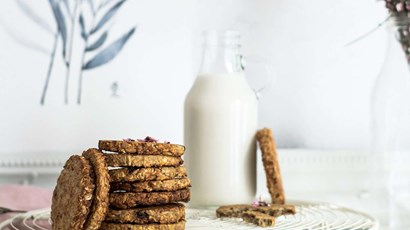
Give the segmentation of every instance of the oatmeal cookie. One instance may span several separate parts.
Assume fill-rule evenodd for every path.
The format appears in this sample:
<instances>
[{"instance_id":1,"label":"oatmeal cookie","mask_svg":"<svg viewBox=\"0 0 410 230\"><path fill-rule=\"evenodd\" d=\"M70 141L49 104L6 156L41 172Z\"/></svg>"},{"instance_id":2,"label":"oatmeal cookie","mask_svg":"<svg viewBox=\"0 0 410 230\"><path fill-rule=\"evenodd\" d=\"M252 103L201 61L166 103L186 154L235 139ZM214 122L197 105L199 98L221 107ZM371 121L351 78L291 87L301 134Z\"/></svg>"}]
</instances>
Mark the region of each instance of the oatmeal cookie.
<instances>
[{"instance_id":1,"label":"oatmeal cookie","mask_svg":"<svg viewBox=\"0 0 410 230\"><path fill-rule=\"evenodd\" d=\"M115 167L154 167L175 166L179 166L183 164L183 161L181 157L164 156L156 155L143 155L123 154L105 154L108 166Z\"/></svg>"},{"instance_id":2,"label":"oatmeal cookie","mask_svg":"<svg viewBox=\"0 0 410 230\"><path fill-rule=\"evenodd\" d=\"M181 166L177 167L172 167L150 168L123 168L113 169L109 171L111 182L132 182L141 181L162 180L166 180L176 178L183 178L187 177L187 171L185 167Z\"/></svg>"},{"instance_id":3,"label":"oatmeal cookie","mask_svg":"<svg viewBox=\"0 0 410 230\"><path fill-rule=\"evenodd\" d=\"M241 204L239 205L228 205L219 207L216 211L217 218L218 217L236 217L234 218L242 217L243 213L247 211L256 211L267 214L271 216L277 217L283 215L295 214L296 213L295 206L293 205L275 205L273 204L269 206L261 206L255 207L251 205Z\"/></svg>"},{"instance_id":4,"label":"oatmeal cookie","mask_svg":"<svg viewBox=\"0 0 410 230\"><path fill-rule=\"evenodd\" d=\"M245 222L251 223L262 227L270 227L274 226L276 221L275 217L259 212L255 211L247 211L243 213L242 218Z\"/></svg>"},{"instance_id":5,"label":"oatmeal cookie","mask_svg":"<svg viewBox=\"0 0 410 230\"><path fill-rule=\"evenodd\" d=\"M174 204L168 204L157 206L148 206L122 210L110 209L107 214L105 221L107 222L124 223L147 224L157 223L161 224L165 224L176 223L185 220L185 205L176 203Z\"/></svg>"},{"instance_id":6,"label":"oatmeal cookie","mask_svg":"<svg viewBox=\"0 0 410 230\"><path fill-rule=\"evenodd\" d=\"M139 205L155 205L171 203L178 202L188 202L190 199L190 193L189 189L183 189L178 191L166 192L161 192L141 193L119 192L114 193L110 193L109 197L111 206L120 209L127 209L135 207Z\"/></svg>"},{"instance_id":7,"label":"oatmeal cookie","mask_svg":"<svg viewBox=\"0 0 410 230\"><path fill-rule=\"evenodd\" d=\"M149 142L144 142L132 140L100 140L98 144L99 149L112 152L125 153L133 154L150 155L156 155L177 156L182 156L185 151L185 146L174 144L167 143Z\"/></svg>"},{"instance_id":8,"label":"oatmeal cookie","mask_svg":"<svg viewBox=\"0 0 410 230\"><path fill-rule=\"evenodd\" d=\"M282 180L275 144L273 137L272 130L265 128L258 131L256 137L259 143L260 148L262 152L262 158L264 166L267 181L267 185L271 198L273 204L285 204L285 194L282 182Z\"/></svg>"},{"instance_id":9,"label":"oatmeal cookie","mask_svg":"<svg viewBox=\"0 0 410 230\"><path fill-rule=\"evenodd\" d=\"M101 227L100 230L184 230L185 228L185 221L180 221L180 222L173 224L149 224L145 225L131 224L124 224L114 223L104 222Z\"/></svg>"},{"instance_id":10,"label":"oatmeal cookie","mask_svg":"<svg viewBox=\"0 0 410 230\"><path fill-rule=\"evenodd\" d=\"M60 174L55 188L53 194L51 212L52 230L61 230L74 229L78 230L82 229L90 212L90 208L92 203L94 190L95 190L94 179L94 173L90 162L82 156L74 155L69 158L65 164L63 169Z\"/></svg>"},{"instance_id":11,"label":"oatmeal cookie","mask_svg":"<svg viewBox=\"0 0 410 230\"><path fill-rule=\"evenodd\" d=\"M179 190L190 187L191 185L189 178L182 178L178 179L174 179L159 181L153 181L131 182L127 182L111 183L111 192L118 191L118 190L130 192L141 192L164 191L174 191Z\"/></svg>"},{"instance_id":12,"label":"oatmeal cookie","mask_svg":"<svg viewBox=\"0 0 410 230\"><path fill-rule=\"evenodd\" d=\"M85 229L90 230L97 230L100 226L103 221L108 210L109 203L109 199L108 195L110 188L110 181L107 164L106 165L104 154L99 150L93 148L83 152L82 156L86 158L90 162L93 167L95 175L95 186L94 198L92 204L90 213L87 220L84 225Z\"/></svg>"}]
</instances>

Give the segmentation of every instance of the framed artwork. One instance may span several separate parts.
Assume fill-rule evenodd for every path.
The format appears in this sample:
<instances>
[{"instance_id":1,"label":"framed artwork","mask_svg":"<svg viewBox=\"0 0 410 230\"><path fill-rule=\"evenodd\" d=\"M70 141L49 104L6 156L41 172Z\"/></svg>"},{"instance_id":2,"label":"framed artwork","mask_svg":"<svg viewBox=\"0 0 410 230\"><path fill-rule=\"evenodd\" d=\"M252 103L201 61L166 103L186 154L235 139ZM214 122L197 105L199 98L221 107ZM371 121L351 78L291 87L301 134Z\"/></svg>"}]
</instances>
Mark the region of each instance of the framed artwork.
<instances>
[{"instance_id":1,"label":"framed artwork","mask_svg":"<svg viewBox=\"0 0 410 230\"><path fill-rule=\"evenodd\" d=\"M3 147L0 151L0 156L11 156L10 159L21 158L51 159L56 156L67 156L91 147L96 147L99 139L143 138L148 135L178 143L182 143L183 102L193 80L192 68L191 21L186 19L190 16L191 2L185 0L171 1L93 0L5 0L0 2L0 104L2 108L0 112L0 143Z\"/></svg>"}]
</instances>

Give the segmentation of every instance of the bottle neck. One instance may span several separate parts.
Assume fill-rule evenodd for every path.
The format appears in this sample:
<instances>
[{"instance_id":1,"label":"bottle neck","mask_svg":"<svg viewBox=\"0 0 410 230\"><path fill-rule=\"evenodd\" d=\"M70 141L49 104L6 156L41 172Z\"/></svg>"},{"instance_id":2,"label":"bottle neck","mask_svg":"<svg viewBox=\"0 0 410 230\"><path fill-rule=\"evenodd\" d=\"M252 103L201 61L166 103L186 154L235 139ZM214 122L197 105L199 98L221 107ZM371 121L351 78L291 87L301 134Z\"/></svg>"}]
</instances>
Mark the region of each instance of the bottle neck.
<instances>
[{"instance_id":1,"label":"bottle neck","mask_svg":"<svg viewBox=\"0 0 410 230\"><path fill-rule=\"evenodd\" d=\"M228 74L239 73L243 71L242 64L242 56L240 51L239 36L238 32L230 31L221 32L213 31L209 31L204 33L205 40L203 50L201 67L199 72L203 75L222 74Z\"/></svg>"}]
</instances>

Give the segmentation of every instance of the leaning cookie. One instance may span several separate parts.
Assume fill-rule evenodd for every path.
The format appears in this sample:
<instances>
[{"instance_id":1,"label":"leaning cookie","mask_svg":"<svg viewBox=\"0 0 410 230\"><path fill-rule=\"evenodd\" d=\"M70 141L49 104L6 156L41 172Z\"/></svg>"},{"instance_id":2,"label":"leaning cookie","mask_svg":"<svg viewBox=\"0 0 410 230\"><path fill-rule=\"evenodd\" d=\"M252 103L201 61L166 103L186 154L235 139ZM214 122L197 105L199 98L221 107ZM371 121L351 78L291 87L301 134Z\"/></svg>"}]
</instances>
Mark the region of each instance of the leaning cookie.
<instances>
[{"instance_id":1,"label":"leaning cookie","mask_svg":"<svg viewBox=\"0 0 410 230\"><path fill-rule=\"evenodd\" d=\"M189 189L183 189L178 191L168 192L159 192L141 193L119 192L114 193L110 193L110 205L115 208L122 209L127 209L135 207L141 205L157 205L170 203L181 202L188 202L190 199L190 193Z\"/></svg>"},{"instance_id":2,"label":"leaning cookie","mask_svg":"<svg viewBox=\"0 0 410 230\"><path fill-rule=\"evenodd\" d=\"M183 164L183 161L181 157L164 156L156 155L142 155L122 154L105 154L108 166L115 167L154 167L175 166L179 166Z\"/></svg>"},{"instance_id":3,"label":"leaning cookie","mask_svg":"<svg viewBox=\"0 0 410 230\"><path fill-rule=\"evenodd\" d=\"M189 178L179 178L181 179L176 179L152 181L132 182L127 182L111 183L111 192L118 191L118 190L122 191L131 192L141 192L164 191L175 191L190 187L191 185Z\"/></svg>"},{"instance_id":4,"label":"leaning cookie","mask_svg":"<svg viewBox=\"0 0 410 230\"><path fill-rule=\"evenodd\" d=\"M178 156L182 156L185 151L185 147L181 145L167 143L149 142L144 142L132 140L126 140L122 141L118 140L100 140L98 144L99 149L112 152L125 153L133 154L150 155L155 155Z\"/></svg>"},{"instance_id":5,"label":"leaning cookie","mask_svg":"<svg viewBox=\"0 0 410 230\"><path fill-rule=\"evenodd\" d=\"M285 196L279 164L278 158L274 141L272 131L266 128L257 132L256 137L259 143L262 154L262 159L264 166L267 182L268 189L271 196L272 204L285 204Z\"/></svg>"},{"instance_id":6,"label":"leaning cookie","mask_svg":"<svg viewBox=\"0 0 410 230\"><path fill-rule=\"evenodd\" d=\"M51 212L52 230L82 229L90 212L90 207L94 198L93 195L95 187L94 182L94 173L89 161L82 156L74 155L69 158L65 164L63 169L57 181L57 184L54 190L52 200Z\"/></svg>"},{"instance_id":7,"label":"leaning cookie","mask_svg":"<svg viewBox=\"0 0 410 230\"><path fill-rule=\"evenodd\" d=\"M108 210L109 203L109 198L108 194L110 189L110 181L107 164L106 165L104 154L100 150L92 148L85 151L82 155L91 162L95 173L95 183L96 187L95 192L95 197L92 204L90 213L87 220L84 225L85 229L90 230L97 230L100 226L103 221Z\"/></svg>"},{"instance_id":8,"label":"leaning cookie","mask_svg":"<svg viewBox=\"0 0 410 230\"><path fill-rule=\"evenodd\" d=\"M123 223L146 224L150 224L154 223L165 224L176 223L185 220L185 205L176 203L174 204L168 204L156 206L148 206L122 210L110 209L106 216L105 222Z\"/></svg>"},{"instance_id":9,"label":"leaning cookie","mask_svg":"<svg viewBox=\"0 0 410 230\"><path fill-rule=\"evenodd\" d=\"M185 228L185 221L180 221L180 222L173 224L149 224L145 225L129 224L124 224L114 223L104 222L101 226L100 230L184 230Z\"/></svg>"}]
</instances>

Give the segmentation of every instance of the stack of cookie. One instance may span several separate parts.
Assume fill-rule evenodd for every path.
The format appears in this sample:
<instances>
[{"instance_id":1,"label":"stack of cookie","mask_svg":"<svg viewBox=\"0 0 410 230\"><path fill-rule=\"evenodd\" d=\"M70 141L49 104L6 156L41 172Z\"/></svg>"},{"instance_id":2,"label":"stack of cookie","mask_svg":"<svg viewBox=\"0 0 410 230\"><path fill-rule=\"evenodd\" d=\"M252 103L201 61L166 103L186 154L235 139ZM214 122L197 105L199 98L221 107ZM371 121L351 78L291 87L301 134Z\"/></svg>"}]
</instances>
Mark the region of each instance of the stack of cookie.
<instances>
[{"instance_id":1,"label":"stack of cookie","mask_svg":"<svg viewBox=\"0 0 410 230\"><path fill-rule=\"evenodd\" d=\"M185 150L184 146L167 143L160 143L154 139L148 137L144 140L99 141L99 149L91 148L79 155L73 155L67 161L58 179L53 195L51 212L52 230L69 230L126 229L130 230L135 229L143 230L168 229L178 230L185 229L185 206L178 202L188 202L190 198L190 181L187 177L186 169L182 166L183 162L181 157Z\"/></svg>"},{"instance_id":2,"label":"stack of cookie","mask_svg":"<svg viewBox=\"0 0 410 230\"><path fill-rule=\"evenodd\" d=\"M189 188L191 184L187 176L186 168L182 166L183 162L181 157L184 153L185 147L181 145L171 144L167 142L161 143L152 138L148 137L143 140L136 140L128 139L120 141L115 141L105 140L99 141L99 149L105 152L105 158L108 166L117 168L109 169L110 183L110 189L109 198L110 208L100 229L184 229L185 223L185 206L177 202L188 202L190 198L190 192Z\"/></svg>"}]
</instances>

